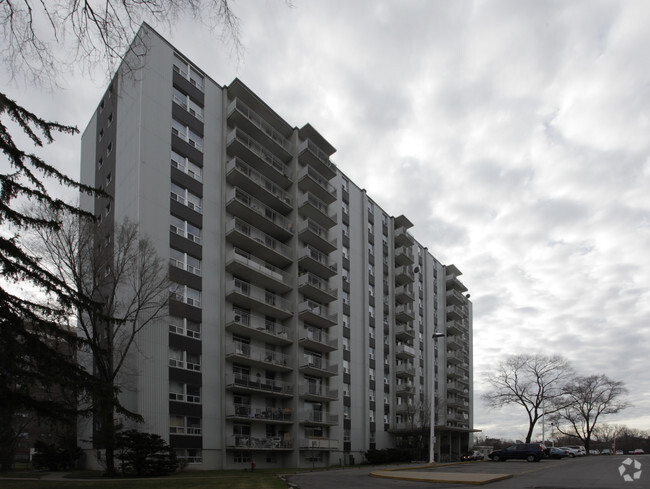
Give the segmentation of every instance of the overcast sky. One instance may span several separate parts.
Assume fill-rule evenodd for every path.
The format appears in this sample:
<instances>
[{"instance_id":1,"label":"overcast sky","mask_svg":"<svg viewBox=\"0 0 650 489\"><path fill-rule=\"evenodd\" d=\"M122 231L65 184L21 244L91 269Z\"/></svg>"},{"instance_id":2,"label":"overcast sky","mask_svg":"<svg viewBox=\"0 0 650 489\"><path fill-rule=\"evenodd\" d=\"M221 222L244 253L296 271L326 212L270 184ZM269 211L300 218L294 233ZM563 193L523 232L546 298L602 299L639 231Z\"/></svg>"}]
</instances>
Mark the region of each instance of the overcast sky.
<instances>
[{"instance_id":1,"label":"overcast sky","mask_svg":"<svg viewBox=\"0 0 650 489\"><path fill-rule=\"evenodd\" d=\"M604 374L627 383L632 408L604 420L650 430L650 62L650 2L583 1L317 1L293 0L292 8L279 0L232 4L242 21L243 58L238 62L214 34L190 21L155 28L217 82L226 86L237 76L294 127L310 122L337 150L332 160L390 215L406 214L414 224L412 235L442 262L459 266L474 303L475 426L489 436L524 437L528 423L523 409L487 411L479 397L486 387L482 377L505 355L524 352L566 355L581 374ZM93 81L73 73L61 82L65 88L51 92L32 87L8 87L7 91L39 113L84 128L105 89L106 80L100 71ZM51 159L78 176L80 137L62 137L49 149Z\"/></svg>"}]
</instances>

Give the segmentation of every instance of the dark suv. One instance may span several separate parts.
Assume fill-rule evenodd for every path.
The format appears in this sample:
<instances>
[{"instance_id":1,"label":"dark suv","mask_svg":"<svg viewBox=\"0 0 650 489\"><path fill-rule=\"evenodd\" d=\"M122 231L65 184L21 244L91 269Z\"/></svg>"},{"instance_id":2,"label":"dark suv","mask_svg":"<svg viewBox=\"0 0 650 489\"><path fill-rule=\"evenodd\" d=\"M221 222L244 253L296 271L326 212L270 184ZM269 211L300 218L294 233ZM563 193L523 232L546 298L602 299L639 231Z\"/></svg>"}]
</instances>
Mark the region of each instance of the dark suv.
<instances>
[{"instance_id":1,"label":"dark suv","mask_svg":"<svg viewBox=\"0 0 650 489\"><path fill-rule=\"evenodd\" d=\"M535 443L524 443L520 444L512 445L504 449L494 451L489 454L489 458L494 461L504 461L510 459L524 459L530 462L537 462L544 457L546 448L543 444Z\"/></svg>"}]
</instances>

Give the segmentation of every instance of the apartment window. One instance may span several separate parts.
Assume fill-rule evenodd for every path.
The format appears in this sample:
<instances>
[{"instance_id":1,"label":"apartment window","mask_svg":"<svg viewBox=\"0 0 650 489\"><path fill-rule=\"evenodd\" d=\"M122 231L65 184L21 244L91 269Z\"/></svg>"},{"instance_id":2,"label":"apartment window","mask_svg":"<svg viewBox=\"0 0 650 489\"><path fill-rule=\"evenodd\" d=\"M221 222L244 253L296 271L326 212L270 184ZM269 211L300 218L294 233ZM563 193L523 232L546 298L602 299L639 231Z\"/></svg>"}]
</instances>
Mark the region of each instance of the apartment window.
<instances>
[{"instance_id":1,"label":"apartment window","mask_svg":"<svg viewBox=\"0 0 650 489\"><path fill-rule=\"evenodd\" d=\"M345 397L349 397L351 392L351 385L348 383L344 383L343 386L343 394Z\"/></svg>"},{"instance_id":2,"label":"apartment window","mask_svg":"<svg viewBox=\"0 0 650 489\"><path fill-rule=\"evenodd\" d=\"M202 199L186 189L177 185L172 182L171 185L171 198L199 213L202 213Z\"/></svg>"},{"instance_id":3,"label":"apartment window","mask_svg":"<svg viewBox=\"0 0 650 489\"><path fill-rule=\"evenodd\" d=\"M172 248L170 248L170 264L175 267L180 269L185 270L196 275L201 276L201 260L194 257L185 253Z\"/></svg>"},{"instance_id":4,"label":"apartment window","mask_svg":"<svg viewBox=\"0 0 650 489\"><path fill-rule=\"evenodd\" d=\"M343 246L342 249L342 253L343 257L349 259L349 254L350 252L348 247Z\"/></svg>"},{"instance_id":5,"label":"apartment window","mask_svg":"<svg viewBox=\"0 0 650 489\"><path fill-rule=\"evenodd\" d=\"M372 318L374 318L375 312L375 307L371 305L369 305L369 316Z\"/></svg>"},{"instance_id":6,"label":"apartment window","mask_svg":"<svg viewBox=\"0 0 650 489\"><path fill-rule=\"evenodd\" d=\"M375 394L376 394L374 389L369 389L369 400L370 402L374 402L376 398L375 399Z\"/></svg>"},{"instance_id":7,"label":"apartment window","mask_svg":"<svg viewBox=\"0 0 650 489\"><path fill-rule=\"evenodd\" d=\"M169 348L169 366L184 369L200 372L201 368L200 364L201 362L200 355L190 353L184 350L180 350L173 348Z\"/></svg>"},{"instance_id":8,"label":"apartment window","mask_svg":"<svg viewBox=\"0 0 650 489\"><path fill-rule=\"evenodd\" d=\"M197 404L200 404L201 400L200 393L200 387L198 386L190 385L176 381L170 381L169 386L169 399L173 401L185 402Z\"/></svg>"},{"instance_id":9,"label":"apartment window","mask_svg":"<svg viewBox=\"0 0 650 489\"><path fill-rule=\"evenodd\" d=\"M372 381L376 380L375 379L375 369L373 368L369 368L369 379Z\"/></svg>"},{"instance_id":10,"label":"apartment window","mask_svg":"<svg viewBox=\"0 0 650 489\"><path fill-rule=\"evenodd\" d=\"M185 173L201 183L202 180L202 168L191 161L187 158L179 154L172 150L171 153L171 166Z\"/></svg>"},{"instance_id":11,"label":"apartment window","mask_svg":"<svg viewBox=\"0 0 650 489\"><path fill-rule=\"evenodd\" d=\"M347 203L343 202L342 203L342 210L344 214L349 214L349 207Z\"/></svg>"},{"instance_id":12,"label":"apartment window","mask_svg":"<svg viewBox=\"0 0 650 489\"><path fill-rule=\"evenodd\" d=\"M368 201L367 207L369 215L370 214L374 214L374 204L372 201Z\"/></svg>"},{"instance_id":13,"label":"apartment window","mask_svg":"<svg viewBox=\"0 0 650 489\"><path fill-rule=\"evenodd\" d=\"M373 327L369 327L369 337L374 339L375 337L375 328Z\"/></svg>"},{"instance_id":14,"label":"apartment window","mask_svg":"<svg viewBox=\"0 0 650 489\"><path fill-rule=\"evenodd\" d=\"M369 420L370 422L374 422L375 420L375 414L373 410L369 410Z\"/></svg>"},{"instance_id":15,"label":"apartment window","mask_svg":"<svg viewBox=\"0 0 650 489\"><path fill-rule=\"evenodd\" d=\"M350 327L350 316L345 314L344 314L342 318L343 323L343 327Z\"/></svg>"},{"instance_id":16,"label":"apartment window","mask_svg":"<svg viewBox=\"0 0 650 489\"><path fill-rule=\"evenodd\" d=\"M172 100L183 108L199 120L203 121L203 108L190 97L174 87L173 90Z\"/></svg>"},{"instance_id":17,"label":"apartment window","mask_svg":"<svg viewBox=\"0 0 650 489\"><path fill-rule=\"evenodd\" d=\"M185 285L177 284L173 283L170 287L170 297L174 299L179 301L198 308L201 308L201 292L197 290Z\"/></svg>"},{"instance_id":18,"label":"apartment window","mask_svg":"<svg viewBox=\"0 0 650 489\"><path fill-rule=\"evenodd\" d=\"M170 218L170 231L173 233L186 238L198 244L201 244L201 229L183 220L172 215Z\"/></svg>"},{"instance_id":19,"label":"apartment window","mask_svg":"<svg viewBox=\"0 0 650 489\"><path fill-rule=\"evenodd\" d=\"M373 347L369 347L369 358L371 359L375 359L375 348Z\"/></svg>"},{"instance_id":20,"label":"apartment window","mask_svg":"<svg viewBox=\"0 0 650 489\"><path fill-rule=\"evenodd\" d=\"M350 294L347 292L343 292L342 295L342 299L344 304L349 305L350 303Z\"/></svg>"},{"instance_id":21,"label":"apartment window","mask_svg":"<svg viewBox=\"0 0 650 489\"><path fill-rule=\"evenodd\" d=\"M343 409L343 413L344 419L350 419L350 407L348 406L344 406Z\"/></svg>"},{"instance_id":22,"label":"apartment window","mask_svg":"<svg viewBox=\"0 0 650 489\"><path fill-rule=\"evenodd\" d=\"M204 77L191 65L184 60L179 56L175 54L174 58L173 67L174 71L175 71L188 80L201 91L205 90L204 89Z\"/></svg>"},{"instance_id":23,"label":"apartment window","mask_svg":"<svg viewBox=\"0 0 650 489\"><path fill-rule=\"evenodd\" d=\"M342 269L342 279L347 282L349 281L349 271L346 269Z\"/></svg>"},{"instance_id":24,"label":"apartment window","mask_svg":"<svg viewBox=\"0 0 650 489\"><path fill-rule=\"evenodd\" d=\"M374 297L375 293L375 289L374 285L370 284L368 289L369 291L369 295Z\"/></svg>"},{"instance_id":25,"label":"apartment window","mask_svg":"<svg viewBox=\"0 0 650 489\"><path fill-rule=\"evenodd\" d=\"M348 191L349 191L349 182L346 178L342 178L342 182L341 185L343 190Z\"/></svg>"},{"instance_id":26,"label":"apartment window","mask_svg":"<svg viewBox=\"0 0 650 489\"><path fill-rule=\"evenodd\" d=\"M170 434L200 435L201 435L201 419L196 417L170 415Z\"/></svg>"},{"instance_id":27,"label":"apartment window","mask_svg":"<svg viewBox=\"0 0 650 489\"><path fill-rule=\"evenodd\" d=\"M343 348L344 350L349 351L350 349L350 339L346 337L343 337L343 342L342 340Z\"/></svg>"},{"instance_id":28,"label":"apartment window","mask_svg":"<svg viewBox=\"0 0 650 489\"><path fill-rule=\"evenodd\" d=\"M191 129L175 119L172 119L172 126L171 130L173 134L194 147L200 151L202 151L203 147L203 137L193 132Z\"/></svg>"},{"instance_id":29,"label":"apartment window","mask_svg":"<svg viewBox=\"0 0 650 489\"><path fill-rule=\"evenodd\" d=\"M201 323L192 321L188 319L175 316L169 316L168 323L169 321L169 329L170 333L186 336L197 339L201 339Z\"/></svg>"},{"instance_id":30,"label":"apartment window","mask_svg":"<svg viewBox=\"0 0 650 489\"><path fill-rule=\"evenodd\" d=\"M342 235L345 236L349 236L349 226L345 224L342 224Z\"/></svg>"},{"instance_id":31,"label":"apartment window","mask_svg":"<svg viewBox=\"0 0 650 489\"><path fill-rule=\"evenodd\" d=\"M346 442L350 442L351 440L351 438L350 429L344 429L344 434L343 441Z\"/></svg>"},{"instance_id":32,"label":"apartment window","mask_svg":"<svg viewBox=\"0 0 650 489\"><path fill-rule=\"evenodd\" d=\"M343 360L343 370L344 374L349 374L350 372L350 362L347 360Z\"/></svg>"}]
</instances>

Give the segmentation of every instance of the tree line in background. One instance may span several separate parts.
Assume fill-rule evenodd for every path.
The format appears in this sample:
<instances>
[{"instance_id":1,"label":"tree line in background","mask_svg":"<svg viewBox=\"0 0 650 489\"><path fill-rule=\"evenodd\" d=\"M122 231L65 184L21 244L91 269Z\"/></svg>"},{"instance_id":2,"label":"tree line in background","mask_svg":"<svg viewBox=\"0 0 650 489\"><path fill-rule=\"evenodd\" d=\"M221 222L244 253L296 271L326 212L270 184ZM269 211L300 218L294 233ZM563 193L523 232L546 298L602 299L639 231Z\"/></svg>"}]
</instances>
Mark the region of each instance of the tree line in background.
<instances>
[{"instance_id":1,"label":"tree line in background","mask_svg":"<svg viewBox=\"0 0 650 489\"><path fill-rule=\"evenodd\" d=\"M497 365L495 372L490 373L485 377L493 389L482 396L487 405L493 408L515 405L521 406L526 412L529 427L525 439L526 443L530 443L536 425L543 417L550 419L552 429L562 435L579 440L589 452L592 440L597 434L601 417L617 413L629 406L624 397L628 393L623 382L610 379L605 375L595 375L585 376L576 374L569 361L561 356L550 356L538 354L520 354L507 357Z\"/></svg>"},{"instance_id":2,"label":"tree line in background","mask_svg":"<svg viewBox=\"0 0 650 489\"><path fill-rule=\"evenodd\" d=\"M0 276L0 430L0 471L12 467L14 453L27 418L35 416L40 425L74 419L79 415L93 416L97 423L93 442L97 448L106 448L107 473L114 474L113 453L124 441L117 436L116 413L135 421L140 417L120 404L118 377L129 350L134 346L138 332L162 314L167 298L166 260L156 256L150 243L138 233L137 225L127 222L118 223L110 241L100 234L93 214L52 195L52 187L109 199L103 191L80 183L45 160L43 148L61 134L77 135L78 128L43 118L0 91ZM81 68L91 72L96 65L103 64L109 74L128 57L128 45L143 21L171 23L184 13L212 28L222 26L221 40L231 44L236 55L241 53L238 19L227 0L87 0L79 2L34 2L30 0L0 1L0 60L14 81L22 79L37 85L57 86L61 74ZM62 455L55 450L42 449L56 459ZM140 59L142 51L127 59Z\"/></svg>"}]
</instances>

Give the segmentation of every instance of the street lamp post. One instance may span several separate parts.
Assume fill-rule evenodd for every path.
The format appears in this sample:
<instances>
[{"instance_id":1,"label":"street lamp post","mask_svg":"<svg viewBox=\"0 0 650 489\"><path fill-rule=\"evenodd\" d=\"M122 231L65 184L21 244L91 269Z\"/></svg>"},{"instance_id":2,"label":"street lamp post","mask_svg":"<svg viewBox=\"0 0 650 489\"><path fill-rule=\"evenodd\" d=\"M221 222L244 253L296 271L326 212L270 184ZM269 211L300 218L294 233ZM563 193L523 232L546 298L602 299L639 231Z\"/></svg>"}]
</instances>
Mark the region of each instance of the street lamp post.
<instances>
[{"instance_id":1,"label":"street lamp post","mask_svg":"<svg viewBox=\"0 0 650 489\"><path fill-rule=\"evenodd\" d=\"M429 463L434 463L435 445L435 378L436 356L435 340L446 335L443 333L434 332L432 335L432 352L431 381L430 404L430 438Z\"/></svg>"}]
</instances>

